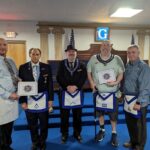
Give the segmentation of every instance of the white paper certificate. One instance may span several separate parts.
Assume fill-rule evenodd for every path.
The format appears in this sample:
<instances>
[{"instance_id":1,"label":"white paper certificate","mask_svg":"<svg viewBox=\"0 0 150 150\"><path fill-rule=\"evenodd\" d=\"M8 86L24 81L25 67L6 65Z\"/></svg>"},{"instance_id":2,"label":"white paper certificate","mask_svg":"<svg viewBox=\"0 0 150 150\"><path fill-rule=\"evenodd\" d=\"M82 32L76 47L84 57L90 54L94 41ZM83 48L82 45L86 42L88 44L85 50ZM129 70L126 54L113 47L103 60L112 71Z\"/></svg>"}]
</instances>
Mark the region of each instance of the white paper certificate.
<instances>
[{"instance_id":1,"label":"white paper certificate","mask_svg":"<svg viewBox=\"0 0 150 150\"><path fill-rule=\"evenodd\" d=\"M101 71L98 72L99 82L101 84L109 82L116 81L116 78L115 73L113 69L109 69Z\"/></svg>"},{"instance_id":2,"label":"white paper certificate","mask_svg":"<svg viewBox=\"0 0 150 150\"><path fill-rule=\"evenodd\" d=\"M37 95L38 93L38 87L37 82L18 82L18 95L21 96L28 96Z\"/></svg>"}]
</instances>

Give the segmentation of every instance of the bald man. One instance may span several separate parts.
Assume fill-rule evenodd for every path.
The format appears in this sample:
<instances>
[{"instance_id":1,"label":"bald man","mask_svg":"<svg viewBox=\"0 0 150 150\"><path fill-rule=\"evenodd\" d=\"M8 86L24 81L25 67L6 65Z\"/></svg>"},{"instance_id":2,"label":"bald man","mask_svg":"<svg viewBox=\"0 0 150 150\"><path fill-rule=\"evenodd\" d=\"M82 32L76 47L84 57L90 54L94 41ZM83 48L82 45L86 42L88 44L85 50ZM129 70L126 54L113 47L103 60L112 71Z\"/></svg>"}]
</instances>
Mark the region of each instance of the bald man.
<instances>
[{"instance_id":1,"label":"bald man","mask_svg":"<svg viewBox=\"0 0 150 150\"><path fill-rule=\"evenodd\" d=\"M122 80L123 76L124 69L124 65L120 57L116 55L111 54L112 44L108 41L103 41L101 45L99 54L92 56L87 65L88 77L93 93L95 93L96 112L99 118L100 129L98 134L96 136L96 141L101 141L103 140L105 135L104 120L104 115L107 114L109 115L112 128L112 131L111 144L116 147L118 146L116 127L118 114L118 103L117 99L120 95L119 89L121 80Z\"/></svg>"},{"instance_id":2,"label":"bald man","mask_svg":"<svg viewBox=\"0 0 150 150\"><path fill-rule=\"evenodd\" d=\"M130 147L134 149L135 150L144 150L144 146L145 146L147 133L146 124L146 120L147 108L149 103L150 87L150 69L148 65L144 62L140 60L139 56L140 52L139 51L139 47L136 45L130 45L127 50L127 54L129 61L126 66L124 77L124 87L125 101L124 105L126 121L130 138L130 142L124 143L124 146L128 148Z\"/></svg>"},{"instance_id":3,"label":"bald man","mask_svg":"<svg viewBox=\"0 0 150 150\"><path fill-rule=\"evenodd\" d=\"M15 64L13 60L9 58L6 57L6 56L8 49L7 42L5 39L1 38L0 39L0 150L12 150L12 148L10 146L12 142L11 136L12 132L13 124L15 119L16 120L18 117L18 95L16 94L17 88L18 78L17 76L18 72Z\"/></svg>"}]
</instances>

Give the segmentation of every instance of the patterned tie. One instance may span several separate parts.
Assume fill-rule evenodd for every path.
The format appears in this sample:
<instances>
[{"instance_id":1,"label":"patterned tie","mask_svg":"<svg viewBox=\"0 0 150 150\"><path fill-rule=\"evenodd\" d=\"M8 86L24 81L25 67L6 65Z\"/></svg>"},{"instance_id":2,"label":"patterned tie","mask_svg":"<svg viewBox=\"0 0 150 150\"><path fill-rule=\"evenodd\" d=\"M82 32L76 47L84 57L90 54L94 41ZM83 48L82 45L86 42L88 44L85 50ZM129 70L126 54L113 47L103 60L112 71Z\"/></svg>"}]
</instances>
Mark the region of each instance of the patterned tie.
<instances>
[{"instance_id":1,"label":"patterned tie","mask_svg":"<svg viewBox=\"0 0 150 150\"><path fill-rule=\"evenodd\" d=\"M73 62L69 62L70 66L70 68L72 71L74 67Z\"/></svg>"},{"instance_id":2,"label":"patterned tie","mask_svg":"<svg viewBox=\"0 0 150 150\"><path fill-rule=\"evenodd\" d=\"M33 68L33 76L36 82L37 80L38 82L39 74L39 67L36 65L34 65Z\"/></svg>"},{"instance_id":3,"label":"patterned tie","mask_svg":"<svg viewBox=\"0 0 150 150\"><path fill-rule=\"evenodd\" d=\"M10 63L7 58L4 58L4 61L8 69L8 70L10 73L13 83L14 86L17 87L19 79L16 75L13 69L12 68L11 64Z\"/></svg>"}]
</instances>

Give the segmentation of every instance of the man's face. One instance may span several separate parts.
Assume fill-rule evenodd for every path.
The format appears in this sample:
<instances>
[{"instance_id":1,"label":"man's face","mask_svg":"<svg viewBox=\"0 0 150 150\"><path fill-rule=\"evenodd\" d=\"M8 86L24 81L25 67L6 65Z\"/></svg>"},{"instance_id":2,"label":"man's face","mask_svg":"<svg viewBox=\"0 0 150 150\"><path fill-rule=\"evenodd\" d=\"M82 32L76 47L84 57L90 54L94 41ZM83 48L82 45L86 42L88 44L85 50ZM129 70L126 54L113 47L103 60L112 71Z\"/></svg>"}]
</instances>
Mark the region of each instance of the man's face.
<instances>
[{"instance_id":1,"label":"man's face","mask_svg":"<svg viewBox=\"0 0 150 150\"><path fill-rule=\"evenodd\" d=\"M137 48L133 47L131 49L130 47L127 51L127 55L129 59L129 61L133 61L131 62L138 60L139 58L139 52Z\"/></svg>"},{"instance_id":2,"label":"man's face","mask_svg":"<svg viewBox=\"0 0 150 150\"><path fill-rule=\"evenodd\" d=\"M0 55L5 57L6 56L7 50L8 48L7 43L4 39L0 39Z\"/></svg>"},{"instance_id":3,"label":"man's face","mask_svg":"<svg viewBox=\"0 0 150 150\"><path fill-rule=\"evenodd\" d=\"M40 52L38 51L40 50L34 49L33 49L30 54L29 56L30 56L32 62L36 64L37 63L38 63L41 56Z\"/></svg>"},{"instance_id":4,"label":"man's face","mask_svg":"<svg viewBox=\"0 0 150 150\"><path fill-rule=\"evenodd\" d=\"M68 50L66 53L66 55L68 59L68 60L73 61L75 58L76 60L77 54L78 53L74 50Z\"/></svg>"},{"instance_id":5,"label":"man's face","mask_svg":"<svg viewBox=\"0 0 150 150\"><path fill-rule=\"evenodd\" d=\"M106 42L102 43L100 50L101 55L108 56L110 55L111 50L112 46L111 45L109 42Z\"/></svg>"}]
</instances>

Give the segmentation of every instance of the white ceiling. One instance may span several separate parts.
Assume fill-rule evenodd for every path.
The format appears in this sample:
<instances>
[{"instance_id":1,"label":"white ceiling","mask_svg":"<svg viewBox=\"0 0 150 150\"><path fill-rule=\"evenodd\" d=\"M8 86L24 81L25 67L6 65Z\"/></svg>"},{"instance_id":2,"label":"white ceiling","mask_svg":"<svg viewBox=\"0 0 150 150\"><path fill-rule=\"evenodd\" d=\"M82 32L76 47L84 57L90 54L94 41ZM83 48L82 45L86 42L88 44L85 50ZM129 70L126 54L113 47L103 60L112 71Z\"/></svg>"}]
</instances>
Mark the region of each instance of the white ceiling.
<instances>
[{"instance_id":1,"label":"white ceiling","mask_svg":"<svg viewBox=\"0 0 150 150\"><path fill-rule=\"evenodd\" d=\"M8 20L35 21L39 21L60 22L67 22L72 23L76 22L81 23L110 23L114 24L141 25L150 25L150 0L0 0L0 20ZM126 19L121 18L117 19L118 18L110 18L109 15L111 11L111 10L120 5L126 5L126 4L138 7L140 6L144 8L143 12L131 18L124 18Z\"/></svg>"}]
</instances>

